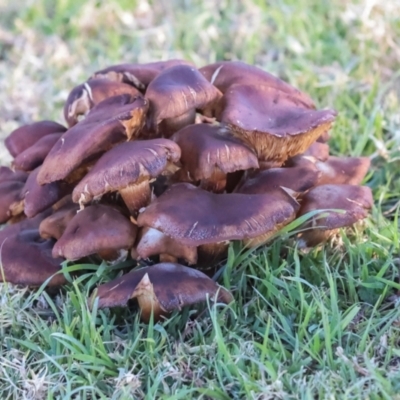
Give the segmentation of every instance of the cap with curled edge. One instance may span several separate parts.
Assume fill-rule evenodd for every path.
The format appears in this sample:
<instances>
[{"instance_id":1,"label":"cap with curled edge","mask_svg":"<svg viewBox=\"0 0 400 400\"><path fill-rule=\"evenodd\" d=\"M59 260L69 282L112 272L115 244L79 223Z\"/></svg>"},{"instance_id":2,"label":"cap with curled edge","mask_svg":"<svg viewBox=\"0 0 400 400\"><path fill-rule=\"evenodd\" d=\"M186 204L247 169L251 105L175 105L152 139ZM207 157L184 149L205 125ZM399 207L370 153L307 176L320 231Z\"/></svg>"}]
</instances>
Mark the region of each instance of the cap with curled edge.
<instances>
[{"instance_id":1,"label":"cap with curled edge","mask_svg":"<svg viewBox=\"0 0 400 400\"><path fill-rule=\"evenodd\" d=\"M105 284L99 286L92 299L99 298L99 308L122 306L126 306L130 299L137 299L141 312L141 318L145 321L149 321L153 310L155 320L176 310L180 310L184 307L203 302L208 299L228 304L234 300L229 291L218 285L205 274L197 270L174 263L161 263L152 266L134 270L131 272Z\"/></svg>"},{"instance_id":2,"label":"cap with curled edge","mask_svg":"<svg viewBox=\"0 0 400 400\"><path fill-rule=\"evenodd\" d=\"M100 155L119 143L137 137L145 121L148 103L143 97L132 97L126 94L107 99L98 104L90 111L85 119L68 130L56 143L44 161L38 177L38 183L42 185L59 180L64 180L75 170L85 163Z\"/></svg>"},{"instance_id":3,"label":"cap with curled edge","mask_svg":"<svg viewBox=\"0 0 400 400\"><path fill-rule=\"evenodd\" d=\"M193 65L192 63L185 60L175 59L170 60L138 64L129 63L114 65L94 73L91 79L106 79L119 82L123 82L132 85L143 92L152 80L161 72L167 68L178 65Z\"/></svg>"},{"instance_id":4,"label":"cap with curled edge","mask_svg":"<svg viewBox=\"0 0 400 400\"><path fill-rule=\"evenodd\" d=\"M336 116L336 112L332 110L316 110L304 108L296 98L283 92L267 86L240 85L236 84L228 89L221 100L221 105L217 119L229 127L232 133L255 150L260 161L269 163L273 166L281 166L288 158L304 152L322 133L330 128Z\"/></svg>"},{"instance_id":5,"label":"cap with curled edge","mask_svg":"<svg viewBox=\"0 0 400 400\"><path fill-rule=\"evenodd\" d=\"M7 282L17 284L32 286L39 286L44 283L47 279L56 274L49 282L47 286L59 286L66 283L66 279L62 273L58 273L61 268L60 264L65 260L62 258L53 258L51 253L54 244L54 240L46 240L41 238L37 229L29 229L9 236L2 241L0 249L1 260L0 267L0 282Z\"/></svg>"},{"instance_id":6,"label":"cap with curled edge","mask_svg":"<svg viewBox=\"0 0 400 400\"><path fill-rule=\"evenodd\" d=\"M269 73L259 68L240 61L223 61L207 65L199 69L203 76L222 92L225 93L229 87L235 84L251 84L256 86L260 85L267 86L293 96L298 100L300 105L306 108L315 108L312 100L309 96L280 79Z\"/></svg>"},{"instance_id":7,"label":"cap with curled edge","mask_svg":"<svg viewBox=\"0 0 400 400\"><path fill-rule=\"evenodd\" d=\"M300 239L299 241L301 246L314 246L325 241L339 228L351 226L358 221L367 217L369 211L373 205L373 199L371 189L365 186L359 186L343 184L327 184L325 185L317 186L309 191L303 198L299 216L304 215L311 211L331 209L334 210L342 210L342 212L332 211L325 211L322 217L316 215L312 217L311 221L306 222L306 227L310 228L299 235Z\"/></svg>"},{"instance_id":8,"label":"cap with curled edge","mask_svg":"<svg viewBox=\"0 0 400 400\"><path fill-rule=\"evenodd\" d=\"M64 232L55 245L53 249L53 257L61 256L69 260L76 260L94 254L99 254L103 259L112 260L119 259L123 252L127 254L127 250L133 247L136 237L137 231L137 227L134 225L114 207L99 204L89 206L76 214L68 224Z\"/></svg>"},{"instance_id":9,"label":"cap with curled edge","mask_svg":"<svg viewBox=\"0 0 400 400\"><path fill-rule=\"evenodd\" d=\"M201 186L206 189L216 192L223 191L226 185L226 174L241 170L245 170L259 167L256 155L250 148L235 138L230 136L228 130L215 125L205 124L194 124L186 127L178 131L171 138L180 146L182 154L181 160L182 168L176 173L181 176L183 181L202 181Z\"/></svg>"},{"instance_id":10,"label":"cap with curled edge","mask_svg":"<svg viewBox=\"0 0 400 400\"><path fill-rule=\"evenodd\" d=\"M64 117L70 127L79 122L79 116L86 115L95 105L108 98L124 94L128 94L134 96L140 95L140 92L135 88L124 83L102 79L92 79L75 87L70 93L64 105Z\"/></svg>"},{"instance_id":11,"label":"cap with curled edge","mask_svg":"<svg viewBox=\"0 0 400 400\"><path fill-rule=\"evenodd\" d=\"M45 136L49 134L56 133L62 133L66 131L66 128L62 125L53 121L43 120L44 121L35 122L31 124L25 125L18 128L12 132L10 134L5 140L5 145L8 150L13 157L15 157L19 154L25 150L30 147L40 139Z\"/></svg>"},{"instance_id":12,"label":"cap with curled edge","mask_svg":"<svg viewBox=\"0 0 400 400\"><path fill-rule=\"evenodd\" d=\"M162 173L167 173L169 168L173 168L173 163L178 162L181 154L179 146L173 141L166 139L155 139L151 140L128 142L124 143L117 146L102 156L88 174L78 183L73 192L73 200L82 204L86 204L108 192L119 191L130 211L133 213L150 202L151 191L149 183L151 179L155 178Z\"/></svg>"},{"instance_id":13,"label":"cap with curled edge","mask_svg":"<svg viewBox=\"0 0 400 400\"><path fill-rule=\"evenodd\" d=\"M264 239L274 233L282 226L290 222L295 218L299 205L291 196L282 190L278 193L257 195L252 195L236 193L228 194L217 194L206 191L187 183L180 183L172 186L163 194L149 205L138 217L138 227L146 226L154 228L183 243L190 246L198 246L204 244L233 240Z\"/></svg>"},{"instance_id":14,"label":"cap with curled edge","mask_svg":"<svg viewBox=\"0 0 400 400\"><path fill-rule=\"evenodd\" d=\"M149 125L151 130L158 131L158 125L163 121L171 120L177 118L181 118L178 125L172 120L171 124L176 131L184 126L194 123L196 109L203 109L209 107L220 99L221 95L220 91L206 80L200 72L195 67L184 65L178 65L164 70L150 83L147 89L145 97L149 99L150 105ZM165 132L160 132L165 135Z\"/></svg>"}]
</instances>

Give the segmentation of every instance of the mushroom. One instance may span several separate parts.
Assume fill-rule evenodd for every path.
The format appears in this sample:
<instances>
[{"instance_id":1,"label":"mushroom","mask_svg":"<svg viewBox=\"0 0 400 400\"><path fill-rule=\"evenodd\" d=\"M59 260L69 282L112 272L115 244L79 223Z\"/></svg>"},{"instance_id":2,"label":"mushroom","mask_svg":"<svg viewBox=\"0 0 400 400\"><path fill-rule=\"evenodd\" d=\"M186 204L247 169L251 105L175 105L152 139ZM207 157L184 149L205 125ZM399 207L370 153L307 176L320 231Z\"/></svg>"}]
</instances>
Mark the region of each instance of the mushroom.
<instances>
[{"instance_id":1,"label":"mushroom","mask_svg":"<svg viewBox=\"0 0 400 400\"><path fill-rule=\"evenodd\" d=\"M302 153L290 158L285 162L285 166L292 167L302 167L311 166L311 168L315 168L312 166L318 161L326 161L329 157L329 145L323 143L317 142L313 142L310 146L306 151Z\"/></svg>"},{"instance_id":2,"label":"mushroom","mask_svg":"<svg viewBox=\"0 0 400 400\"><path fill-rule=\"evenodd\" d=\"M204 109L212 107L221 98L221 92L208 82L196 68L186 65L178 65L164 70L149 84L145 96L150 102L148 126L149 131L157 133L160 131L164 137L169 137L175 132L187 125L195 123L196 109Z\"/></svg>"},{"instance_id":3,"label":"mushroom","mask_svg":"<svg viewBox=\"0 0 400 400\"><path fill-rule=\"evenodd\" d=\"M218 120L227 125L233 134L256 151L259 161L268 167L281 166L287 159L303 152L324 132L330 128L337 114L332 110L312 110L304 108L296 98L283 92L267 86L241 85L237 84L230 87L221 100L219 111L216 116Z\"/></svg>"},{"instance_id":4,"label":"mushroom","mask_svg":"<svg viewBox=\"0 0 400 400\"><path fill-rule=\"evenodd\" d=\"M64 115L69 127L71 127L78 123L80 116L85 115L96 105L108 98L119 95L126 94L133 96L139 96L140 92L135 88L130 85L124 83L102 79L92 79L84 83L75 87L70 93L64 106Z\"/></svg>"},{"instance_id":5,"label":"mushroom","mask_svg":"<svg viewBox=\"0 0 400 400\"><path fill-rule=\"evenodd\" d=\"M48 286L59 286L65 284L66 280L63 274L59 273L61 269L60 265L64 260L61 258L52 258L51 253L54 242L53 240L45 240L41 238L37 229L31 229L22 231L13 235L10 235L3 239L0 245L0 281L9 283L33 286L40 286L49 278Z\"/></svg>"},{"instance_id":6,"label":"mushroom","mask_svg":"<svg viewBox=\"0 0 400 400\"><path fill-rule=\"evenodd\" d=\"M312 109L315 108L313 101L309 96L269 73L259 68L240 61L223 61L207 65L199 69L203 76L223 93L227 92L232 85L237 84L250 84L256 86L262 85L287 94L294 97L299 103L303 107Z\"/></svg>"},{"instance_id":7,"label":"mushroom","mask_svg":"<svg viewBox=\"0 0 400 400\"><path fill-rule=\"evenodd\" d=\"M318 210L323 210L323 216L317 215L313 216L311 220L306 223L304 227L309 228L299 235L299 246L304 247L315 246L320 243L324 242L340 228L350 226L356 222L366 217L373 204L371 189L365 186L358 186L343 184L326 184L311 189L303 198L299 216L302 216L311 211ZM325 210L341 210L344 212L330 211Z\"/></svg>"},{"instance_id":8,"label":"mushroom","mask_svg":"<svg viewBox=\"0 0 400 400\"><path fill-rule=\"evenodd\" d=\"M223 192L226 186L227 174L242 170L259 167L256 155L252 150L235 138L229 136L229 131L219 126L207 124L196 124L187 126L174 134L171 139L175 141L181 149L181 161L182 167L177 173L179 181L186 181L193 182L200 181L200 186L205 189L215 192Z\"/></svg>"},{"instance_id":9,"label":"mushroom","mask_svg":"<svg viewBox=\"0 0 400 400\"><path fill-rule=\"evenodd\" d=\"M295 218L299 205L292 197L282 190L278 193L258 195L249 195L236 193L230 194L213 194L187 183L180 183L172 186L163 194L149 205L143 212L139 214L137 222L139 227L150 227L156 229L187 246L197 247L201 245L215 244L214 249L219 248L218 252L226 248L227 241L234 240L244 240L246 245L254 246L266 240L283 226L287 224ZM209 246L209 252L214 247Z\"/></svg>"},{"instance_id":10,"label":"mushroom","mask_svg":"<svg viewBox=\"0 0 400 400\"><path fill-rule=\"evenodd\" d=\"M92 205L77 213L69 222L64 232L55 245L53 249L53 257L61 256L69 260L76 260L90 255L97 254L104 260L114 261L126 256L128 250L132 248L135 242L137 231L137 227L134 225L119 211L113 207L99 204Z\"/></svg>"},{"instance_id":11,"label":"mushroom","mask_svg":"<svg viewBox=\"0 0 400 400\"><path fill-rule=\"evenodd\" d=\"M56 143L44 161L38 177L38 183L42 185L67 178L72 172L86 163L90 162L115 145L125 140L130 140L137 137L144 123L148 105L148 101L141 97L132 97L126 94L106 99L91 109L86 118L68 130Z\"/></svg>"},{"instance_id":12,"label":"mushroom","mask_svg":"<svg viewBox=\"0 0 400 400\"><path fill-rule=\"evenodd\" d=\"M154 62L142 64L121 64L112 66L96 72L93 74L92 79L106 79L119 82L123 82L132 85L143 92L152 80L162 71L167 68L178 65L194 65L186 60L173 59L168 61Z\"/></svg>"},{"instance_id":13,"label":"mushroom","mask_svg":"<svg viewBox=\"0 0 400 400\"><path fill-rule=\"evenodd\" d=\"M43 137L36 142L31 146L22 152L17 155L12 163L12 165L16 170L29 171L33 170L42 164L47 155L58 140L61 137L62 133L55 133L53 134L49 134Z\"/></svg>"},{"instance_id":14,"label":"mushroom","mask_svg":"<svg viewBox=\"0 0 400 400\"><path fill-rule=\"evenodd\" d=\"M13 131L5 140L5 145L8 150L13 157L15 157L19 154L25 150L30 147L40 139L45 136L49 134L58 133L62 133L66 131L66 128L62 125L52 121L44 120L20 127Z\"/></svg>"},{"instance_id":15,"label":"mushroom","mask_svg":"<svg viewBox=\"0 0 400 400\"><path fill-rule=\"evenodd\" d=\"M98 304L99 308L125 306L132 299L137 299L141 312L141 317L145 322L149 321L153 312L154 320L158 320L176 310L180 310L184 307L204 302L208 299L227 304L232 302L233 298L230 292L217 284L202 272L174 263L162 263L153 266L137 269L112 281L99 286L92 297L92 303L98 295L99 300Z\"/></svg>"},{"instance_id":16,"label":"mushroom","mask_svg":"<svg viewBox=\"0 0 400 400\"><path fill-rule=\"evenodd\" d=\"M136 215L137 211L148 204L151 198L150 181L163 173L175 172L176 168L174 164L178 162L181 154L177 144L167 139L154 139L143 141L127 142L115 147L100 158L90 172L78 183L73 192L73 201L82 204L86 204L108 192L118 191L121 195L132 215Z\"/></svg>"},{"instance_id":17,"label":"mushroom","mask_svg":"<svg viewBox=\"0 0 400 400\"><path fill-rule=\"evenodd\" d=\"M25 182L27 179L28 175L26 172L18 171L14 171L10 169L11 168L5 166L1 166L0 169L0 183L7 181L16 181Z\"/></svg>"},{"instance_id":18,"label":"mushroom","mask_svg":"<svg viewBox=\"0 0 400 400\"><path fill-rule=\"evenodd\" d=\"M19 212L15 214L10 211L10 207L14 204L19 202L20 198L20 193L25 184L25 183L20 181L14 180L16 181L5 181L0 183L0 224L7 222L10 218L19 214L23 211L23 208L19 210Z\"/></svg>"}]
</instances>

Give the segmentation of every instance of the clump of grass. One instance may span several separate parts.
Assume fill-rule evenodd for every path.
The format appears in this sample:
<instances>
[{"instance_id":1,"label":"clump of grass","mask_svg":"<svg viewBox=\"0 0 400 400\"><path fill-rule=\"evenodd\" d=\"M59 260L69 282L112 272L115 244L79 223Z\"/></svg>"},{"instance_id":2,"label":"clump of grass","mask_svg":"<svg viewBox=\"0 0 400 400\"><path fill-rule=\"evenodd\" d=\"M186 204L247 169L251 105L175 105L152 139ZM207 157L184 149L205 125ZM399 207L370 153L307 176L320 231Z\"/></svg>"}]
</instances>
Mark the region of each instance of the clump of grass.
<instances>
[{"instance_id":1,"label":"clump of grass","mask_svg":"<svg viewBox=\"0 0 400 400\"><path fill-rule=\"evenodd\" d=\"M141 62L180 57L189 59L200 65L222 59L238 59L261 66L309 93L321 107L332 107L340 112L330 143L334 153L371 156L373 164L366 182L373 189L376 205L364 228L343 232L329 244L306 253L299 251L285 234L265 248L247 252L233 244L217 278L233 291L236 302L229 307L215 306L198 315L188 309L162 323L143 325L132 309L103 310L89 309L86 300L92 288L122 271L91 265L65 266L66 271L86 271L60 292L32 291L4 284L0 286L0 394L3 399L77 398L120 399L134 398L203 399L394 398L400 390L399 228L398 223L400 188L398 93L400 53L396 40L400 35L400 6L395 2L346 1L287 0L279 2L253 0L248 2L183 0L164 2L140 0L103 2L67 0L60 2L0 3L0 133L2 138L19 125L43 118L62 120L62 106L70 89L98 69L117 62ZM3 164L10 159L3 148L0 153Z\"/></svg>"}]
</instances>

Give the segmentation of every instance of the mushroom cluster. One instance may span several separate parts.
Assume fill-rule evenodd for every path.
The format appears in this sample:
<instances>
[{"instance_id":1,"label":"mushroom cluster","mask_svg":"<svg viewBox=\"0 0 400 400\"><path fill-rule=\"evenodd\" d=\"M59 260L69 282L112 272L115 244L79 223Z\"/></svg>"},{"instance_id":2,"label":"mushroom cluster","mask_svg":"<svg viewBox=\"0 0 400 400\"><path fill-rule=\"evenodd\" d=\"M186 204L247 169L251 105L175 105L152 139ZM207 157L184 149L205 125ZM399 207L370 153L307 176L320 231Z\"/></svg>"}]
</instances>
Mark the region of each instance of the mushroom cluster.
<instances>
[{"instance_id":1,"label":"mushroom cluster","mask_svg":"<svg viewBox=\"0 0 400 400\"><path fill-rule=\"evenodd\" d=\"M314 246L325 241L341 227L347 227L366 217L372 205L370 188L360 185L369 168L369 158L330 156L327 142L336 111L318 110L308 96L283 81L260 69L241 62L218 62L198 69L191 63L179 60L144 64L120 64L94 73L87 81L72 89L63 108L67 127L49 120L19 127L6 138L5 145L14 158L11 167L0 167L0 223L7 223L1 232L1 281L37 286L48 280L48 285L59 286L66 282L59 265L65 260L74 261L93 256L113 264L128 257L160 263L135 270L97 288L95 292L100 307L123 306L132 298L137 299L144 320L148 320L152 312L158 318L184 306L212 299L226 303L232 302L232 295L198 269L208 270L226 256L229 241L238 240L248 247L263 245L277 232L296 218L312 211L324 209L322 216L314 212L312 218L307 220L297 238L302 246Z\"/></svg>"}]
</instances>

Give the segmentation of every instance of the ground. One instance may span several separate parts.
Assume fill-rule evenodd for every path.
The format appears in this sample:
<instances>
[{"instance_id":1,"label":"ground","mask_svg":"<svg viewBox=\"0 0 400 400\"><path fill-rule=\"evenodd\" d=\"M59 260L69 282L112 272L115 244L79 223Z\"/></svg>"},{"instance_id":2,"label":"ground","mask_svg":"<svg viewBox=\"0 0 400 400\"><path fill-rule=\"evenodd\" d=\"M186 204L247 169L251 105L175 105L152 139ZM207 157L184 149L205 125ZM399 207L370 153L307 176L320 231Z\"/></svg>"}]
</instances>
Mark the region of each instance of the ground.
<instances>
[{"instance_id":1,"label":"ground","mask_svg":"<svg viewBox=\"0 0 400 400\"><path fill-rule=\"evenodd\" d=\"M218 276L219 282L232 290L236 301L231 307L214 306L195 319L188 311L159 324L144 325L128 310L89 311L85 299L97 282L106 280L120 272L104 266L78 266L69 268L86 270L61 293L23 289L5 285L0 286L0 398L5 399L140 399L280 399L387 399L400 398L400 329L399 238L398 219L400 184L400 99L400 3L396 1L361 0L357 1L276 0L120 0L96 1L0 0L0 132L2 138L19 125L41 119L62 120L62 107L69 91L97 69L119 62L142 62L172 58L186 58L200 66L217 60L236 59L261 66L310 94L319 106L334 108L339 114L332 132L331 149L333 154L371 156L372 166L365 183L373 189L375 205L370 217L363 225L345 232L326 245L306 253L296 249L291 235L286 235L258 252L242 252L238 246L231 246L227 262L222 264ZM2 145L0 155L3 165L11 160Z\"/></svg>"}]
</instances>

